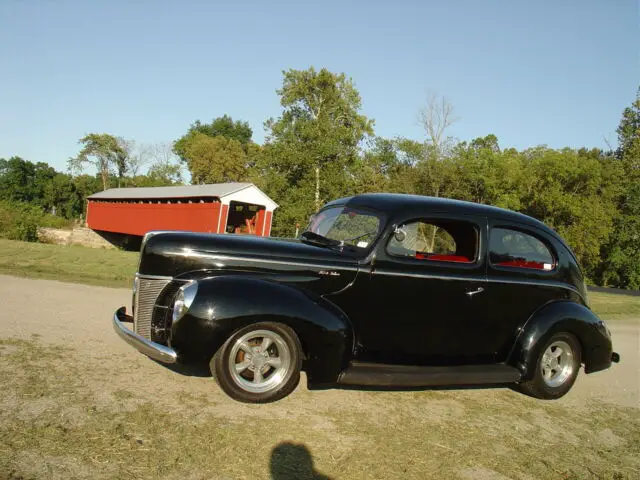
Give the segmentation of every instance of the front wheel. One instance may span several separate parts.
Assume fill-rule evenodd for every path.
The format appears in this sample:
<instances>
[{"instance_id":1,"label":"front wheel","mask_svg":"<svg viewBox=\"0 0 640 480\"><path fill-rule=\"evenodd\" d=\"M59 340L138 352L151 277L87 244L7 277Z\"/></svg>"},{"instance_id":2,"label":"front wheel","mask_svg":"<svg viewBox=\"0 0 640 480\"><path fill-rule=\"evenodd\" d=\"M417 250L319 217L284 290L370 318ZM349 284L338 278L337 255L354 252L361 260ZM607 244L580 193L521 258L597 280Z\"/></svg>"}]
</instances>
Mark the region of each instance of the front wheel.
<instances>
[{"instance_id":1,"label":"front wheel","mask_svg":"<svg viewBox=\"0 0 640 480\"><path fill-rule=\"evenodd\" d=\"M573 334L562 332L552 336L539 352L536 363L534 377L530 380L519 384L520 390L527 395L542 399L556 399L565 395L572 387L577 377L581 363L581 351L580 344Z\"/></svg>"},{"instance_id":2,"label":"front wheel","mask_svg":"<svg viewBox=\"0 0 640 480\"><path fill-rule=\"evenodd\" d=\"M248 403L266 403L278 400L290 394L296 387L299 381L302 362L302 357L300 341L294 331L288 326L272 322L264 322L248 326L234 333L216 353L210 363L210 369L220 387L233 399Z\"/></svg>"}]
</instances>

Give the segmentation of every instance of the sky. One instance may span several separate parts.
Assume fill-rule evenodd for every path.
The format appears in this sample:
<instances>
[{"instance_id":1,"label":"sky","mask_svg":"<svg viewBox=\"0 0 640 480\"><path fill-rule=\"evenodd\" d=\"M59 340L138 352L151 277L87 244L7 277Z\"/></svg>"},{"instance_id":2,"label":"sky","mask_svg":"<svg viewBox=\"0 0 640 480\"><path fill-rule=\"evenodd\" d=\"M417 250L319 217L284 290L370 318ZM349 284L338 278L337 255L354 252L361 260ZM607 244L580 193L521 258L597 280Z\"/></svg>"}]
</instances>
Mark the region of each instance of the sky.
<instances>
[{"instance_id":1,"label":"sky","mask_svg":"<svg viewBox=\"0 0 640 480\"><path fill-rule=\"evenodd\" d=\"M494 133L502 146L521 149L544 144L554 148L616 145L616 129L623 109L633 101L640 83L640 19L637 0L435 1L263 1L23 0L0 0L0 159L16 155L35 162L44 161L64 172L67 159L79 152L78 139L90 132L106 132L142 143L170 142L182 136L196 119L206 122L224 114L249 122L257 143L264 141L263 121L282 113L276 90L282 85L282 70L324 67L351 77L363 100L362 113L374 119L377 136L425 139L416 119L430 91L447 98L459 118L448 133L462 141Z\"/></svg>"}]
</instances>

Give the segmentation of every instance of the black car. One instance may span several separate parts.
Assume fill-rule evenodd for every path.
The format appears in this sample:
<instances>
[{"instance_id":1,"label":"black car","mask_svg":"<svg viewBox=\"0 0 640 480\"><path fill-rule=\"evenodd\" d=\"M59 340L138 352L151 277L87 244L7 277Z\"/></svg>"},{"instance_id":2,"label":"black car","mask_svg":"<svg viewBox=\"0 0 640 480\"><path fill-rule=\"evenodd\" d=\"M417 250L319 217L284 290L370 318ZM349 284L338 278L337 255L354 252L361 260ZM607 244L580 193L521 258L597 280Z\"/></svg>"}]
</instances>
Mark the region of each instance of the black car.
<instances>
[{"instance_id":1,"label":"black car","mask_svg":"<svg viewBox=\"0 0 640 480\"><path fill-rule=\"evenodd\" d=\"M575 381L581 364L587 374L607 368L620 357L612 351L611 335L604 322L590 310L582 274L574 254L558 234L539 221L521 214L480 204L411 195L367 194L332 201L316 213L298 240L175 232L151 232L144 237L133 293L133 317L121 307L112 320L120 336L143 353L160 362L207 362L220 387L233 398L245 402L269 402L285 397L297 387L301 370L305 370L310 388L349 386L398 388L448 385L515 384L525 393L543 399L556 399L567 393ZM123 323L133 322L132 331Z\"/></svg>"}]
</instances>

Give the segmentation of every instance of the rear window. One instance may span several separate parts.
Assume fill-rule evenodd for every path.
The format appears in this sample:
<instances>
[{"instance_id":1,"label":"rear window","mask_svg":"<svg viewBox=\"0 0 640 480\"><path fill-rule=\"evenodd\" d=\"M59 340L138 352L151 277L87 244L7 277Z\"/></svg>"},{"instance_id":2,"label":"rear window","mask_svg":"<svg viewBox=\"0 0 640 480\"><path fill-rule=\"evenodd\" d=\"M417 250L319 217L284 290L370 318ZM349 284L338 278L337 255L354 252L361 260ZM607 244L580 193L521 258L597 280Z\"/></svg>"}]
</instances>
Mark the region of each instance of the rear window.
<instances>
[{"instance_id":1,"label":"rear window","mask_svg":"<svg viewBox=\"0 0 640 480\"><path fill-rule=\"evenodd\" d=\"M490 262L496 266L512 268L523 268L548 271L555 269L555 258L544 242L532 235L516 230L504 228L492 228L490 238Z\"/></svg>"}]
</instances>

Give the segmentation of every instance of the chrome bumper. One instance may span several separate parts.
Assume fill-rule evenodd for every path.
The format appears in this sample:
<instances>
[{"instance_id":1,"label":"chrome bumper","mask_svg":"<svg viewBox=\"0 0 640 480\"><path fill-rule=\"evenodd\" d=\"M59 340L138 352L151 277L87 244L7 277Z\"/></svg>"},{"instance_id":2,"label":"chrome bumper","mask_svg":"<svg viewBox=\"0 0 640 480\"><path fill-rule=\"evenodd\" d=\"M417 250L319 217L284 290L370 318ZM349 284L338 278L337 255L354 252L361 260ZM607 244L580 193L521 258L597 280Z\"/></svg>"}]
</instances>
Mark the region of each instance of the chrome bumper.
<instances>
[{"instance_id":1,"label":"chrome bumper","mask_svg":"<svg viewBox=\"0 0 640 480\"><path fill-rule=\"evenodd\" d=\"M130 316L126 315L126 307L121 307L114 313L113 320L113 327L117 334L125 341L144 354L153 359L163 363L171 364L177 362L177 353L172 349L168 347L148 340L124 326L124 323L132 321Z\"/></svg>"}]
</instances>

